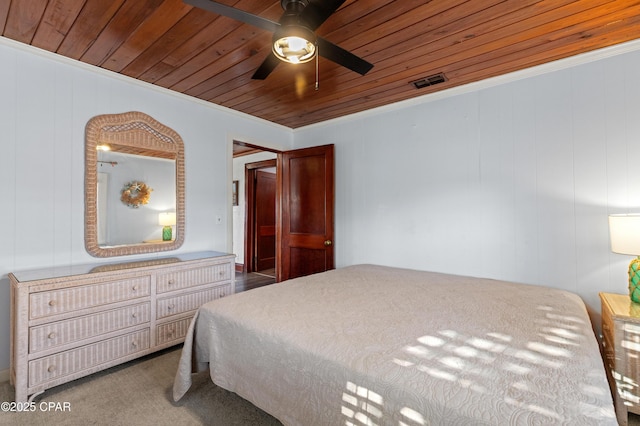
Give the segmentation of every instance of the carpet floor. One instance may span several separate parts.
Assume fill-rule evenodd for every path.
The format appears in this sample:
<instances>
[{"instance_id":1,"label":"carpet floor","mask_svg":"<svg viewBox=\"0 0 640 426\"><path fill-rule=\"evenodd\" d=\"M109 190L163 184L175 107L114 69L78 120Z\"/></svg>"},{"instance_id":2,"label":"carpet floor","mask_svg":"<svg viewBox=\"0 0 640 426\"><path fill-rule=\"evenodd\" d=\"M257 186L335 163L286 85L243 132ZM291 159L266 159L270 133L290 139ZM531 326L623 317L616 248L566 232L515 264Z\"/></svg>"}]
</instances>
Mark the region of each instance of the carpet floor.
<instances>
[{"instance_id":1,"label":"carpet floor","mask_svg":"<svg viewBox=\"0 0 640 426\"><path fill-rule=\"evenodd\" d=\"M0 425L40 425L44 426L79 425L141 426L172 425L211 425L229 426L234 425L277 426L282 425L277 420L235 394L214 386L206 372L195 375L191 390L176 404L172 398L172 388L181 350L179 346L95 374L48 390L34 400L36 411L23 413L0 412ZM0 401L14 401L14 389L8 382L0 383Z\"/></svg>"}]
</instances>

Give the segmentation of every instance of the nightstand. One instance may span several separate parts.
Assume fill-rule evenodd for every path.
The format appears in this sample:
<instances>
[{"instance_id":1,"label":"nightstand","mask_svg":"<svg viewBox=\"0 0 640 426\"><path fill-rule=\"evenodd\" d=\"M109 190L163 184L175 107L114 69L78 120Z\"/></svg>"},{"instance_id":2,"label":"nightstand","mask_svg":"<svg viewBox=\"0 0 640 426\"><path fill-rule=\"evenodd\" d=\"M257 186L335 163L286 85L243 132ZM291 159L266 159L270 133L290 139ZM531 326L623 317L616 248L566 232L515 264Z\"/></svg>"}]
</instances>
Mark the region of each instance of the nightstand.
<instances>
[{"instance_id":1,"label":"nightstand","mask_svg":"<svg viewBox=\"0 0 640 426\"><path fill-rule=\"evenodd\" d=\"M626 426L628 422L628 411L640 415L640 305L631 301L628 295L605 293L600 293L602 312L602 342L605 367L612 390L618 423Z\"/></svg>"}]
</instances>

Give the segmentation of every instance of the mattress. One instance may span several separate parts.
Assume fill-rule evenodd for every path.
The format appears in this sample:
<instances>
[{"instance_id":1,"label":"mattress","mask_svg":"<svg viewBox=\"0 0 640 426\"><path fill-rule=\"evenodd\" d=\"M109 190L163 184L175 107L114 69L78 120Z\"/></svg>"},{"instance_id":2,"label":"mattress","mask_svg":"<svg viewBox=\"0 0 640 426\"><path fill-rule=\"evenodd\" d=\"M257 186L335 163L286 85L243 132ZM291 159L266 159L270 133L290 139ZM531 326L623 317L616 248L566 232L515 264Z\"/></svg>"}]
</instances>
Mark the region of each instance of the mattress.
<instances>
[{"instance_id":1,"label":"mattress","mask_svg":"<svg viewBox=\"0 0 640 426\"><path fill-rule=\"evenodd\" d=\"M241 293L206 304L195 315L186 338L173 389L174 400L182 398L191 386L191 373L209 368L212 382L243 397L287 425L331 425L348 424L401 425L449 424L470 425L570 424L616 425L614 408L598 345L583 301L573 293L545 287L373 265L357 265L291 280Z\"/></svg>"}]
</instances>

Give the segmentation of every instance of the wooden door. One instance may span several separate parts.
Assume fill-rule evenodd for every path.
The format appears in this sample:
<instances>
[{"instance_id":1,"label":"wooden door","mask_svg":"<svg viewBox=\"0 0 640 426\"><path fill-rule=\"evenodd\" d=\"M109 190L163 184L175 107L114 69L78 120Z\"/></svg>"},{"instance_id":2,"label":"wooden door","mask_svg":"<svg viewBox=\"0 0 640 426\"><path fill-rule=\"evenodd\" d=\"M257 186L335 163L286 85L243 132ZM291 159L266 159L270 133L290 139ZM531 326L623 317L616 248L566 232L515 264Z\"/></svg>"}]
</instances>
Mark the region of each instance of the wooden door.
<instances>
[{"instance_id":1,"label":"wooden door","mask_svg":"<svg viewBox=\"0 0 640 426\"><path fill-rule=\"evenodd\" d=\"M279 281L324 271L334 268L334 152L333 145L315 147L284 152L278 155L278 171L277 176L280 193L277 202L279 210L279 224L277 231L277 256L279 260L276 269L277 280Z\"/></svg>"},{"instance_id":2,"label":"wooden door","mask_svg":"<svg viewBox=\"0 0 640 426\"><path fill-rule=\"evenodd\" d=\"M245 166L245 248L245 272L255 272L260 270L257 257L258 248L257 247L259 231L257 227L258 220L256 211L260 209L257 205L258 198L265 202L265 194L258 195L259 190L257 186L258 173L261 169L276 168L277 159L248 163ZM277 195L277 186L275 187L276 195L273 195L273 200L267 200L266 202L273 206L273 215L276 213L275 206ZM267 232L267 229L262 229L263 234ZM275 252L275 239L273 249ZM265 212L269 210L267 206ZM275 226L275 217L273 220ZM265 222L265 219L260 220Z\"/></svg>"},{"instance_id":3,"label":"wooden door","mask_svg":"<svg viewBox=\"0 0 640 426\"><path fill-rule=\"evenodd\" d=\"M276 244L276 174L257 169L256 173L255 192L255 217L256 223L255 227L256 233L255 250L256 270L261 271L267 269L275 268Z\"/></svg>"}]
</instances>

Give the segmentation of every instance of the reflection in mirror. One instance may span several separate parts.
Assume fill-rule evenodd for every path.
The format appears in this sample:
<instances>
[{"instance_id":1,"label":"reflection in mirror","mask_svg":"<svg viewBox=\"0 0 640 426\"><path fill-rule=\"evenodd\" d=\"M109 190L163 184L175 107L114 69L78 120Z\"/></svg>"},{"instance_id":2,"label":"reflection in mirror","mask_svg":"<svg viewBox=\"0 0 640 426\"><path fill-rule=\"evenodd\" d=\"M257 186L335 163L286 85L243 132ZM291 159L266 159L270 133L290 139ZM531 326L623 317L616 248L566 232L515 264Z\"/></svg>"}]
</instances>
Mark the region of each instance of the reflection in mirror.
<instances>
[{"instance_id":1,"label":"reflection in mirror","mask_svg":"<svg viewBox=\"0 0 640 426\"><path fill-rule=\"evenodd\" d=\"M182 141L177 133L146 115L137 111L121 114L104 115L92 118L86 127L85 174L85 244L89 253L98 257L155 252L178 248L184 240L184 155ZM160 223L159 218L161 213L170 213L172 224Z\"/></svg>"},{"instance_id":2,"label":"reflection in mirror","mask_svg":"<svg viewBox=\"0 0 640 426\"><path fill-rule=\"evenodd\" d=\"M98 151L97 171L98 175L97 197L98 243L100 247L162 241L162 228L158 223L159 213L175 212L176 190L175 181L175 159L156 158L149 154L136 155L123 152L122 147L111 144L110 150Z\"/></svg>"}]
</instances>

